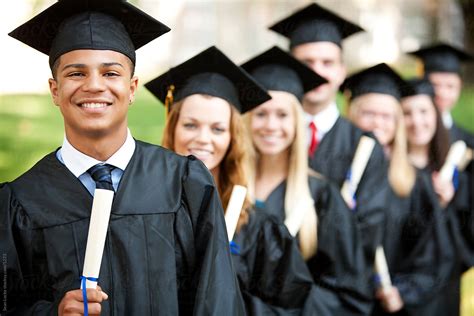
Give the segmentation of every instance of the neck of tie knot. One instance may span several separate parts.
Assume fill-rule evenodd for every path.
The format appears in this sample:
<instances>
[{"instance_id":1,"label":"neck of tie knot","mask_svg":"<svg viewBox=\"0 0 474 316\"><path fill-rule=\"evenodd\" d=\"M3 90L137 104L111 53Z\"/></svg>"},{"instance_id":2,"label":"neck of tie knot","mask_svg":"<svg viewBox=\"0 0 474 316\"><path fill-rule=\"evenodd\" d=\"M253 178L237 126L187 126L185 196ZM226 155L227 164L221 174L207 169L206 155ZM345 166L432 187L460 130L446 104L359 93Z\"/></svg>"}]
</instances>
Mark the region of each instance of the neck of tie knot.
<instances>
[{"instance_id":1,"label":"neck of tie knot","mask_svg":"<svg viewBox=\"0 0 474 316\"><path fill-rule=\"evenodd\" d=\"M96 164L87 171L95 182L96 184L96 189L104 189L114 191L111 175L112 170L116 168L112 166L107 164Z\"/></svg>"}]
</instances>

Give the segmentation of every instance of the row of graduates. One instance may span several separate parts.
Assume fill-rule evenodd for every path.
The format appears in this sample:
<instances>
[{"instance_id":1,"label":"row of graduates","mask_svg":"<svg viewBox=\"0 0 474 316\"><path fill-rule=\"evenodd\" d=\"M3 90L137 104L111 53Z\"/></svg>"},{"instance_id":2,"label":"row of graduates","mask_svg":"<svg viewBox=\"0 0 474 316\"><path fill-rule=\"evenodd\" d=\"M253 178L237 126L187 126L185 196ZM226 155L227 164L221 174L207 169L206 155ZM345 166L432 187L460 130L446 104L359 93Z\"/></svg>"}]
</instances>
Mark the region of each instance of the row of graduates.
<instances>
[{"instance_id":1,"label":"row of graduates","mask_svg":"<svg viewBox=\"0 0 474 316\"><path fill-rule=\"evenodd\" d=\"M471 184L464 173L457 173L457 186L440 182L435 172L445 161L449 140L433 101L434 90L427 80L404 81L384 63L349 77L341 87L350 92L349 121L340 116L334 101L343 76L340 44L351 24L314 3L273 27L290 32L292 54L310 66L313 59L301 56L305 51L315 55L332 49L325 66L336 70L333 75L316 72L275 46L239 67L213 46L146 84L147 88L166 105L168 113L162 146L188 158L179 157L161 148L137 141L130 162L120 168L111 156L100 160L123 170L118 183L113 183L116 191L99 283L109 299L88 297L91 304L99 302L103 314L210 314L224 311L236 314L368 315L395 312L417 315L459 314L459 281L462 271L472 264L472 205L468 192ZM81 179L83 173L70 170L66 148L76 146L65 112L66 138L61 149L49 155L17 180L1 186L1 245L7 255L8 307L14 314L63 312L65 293L78 288L85 248L93 192ZM120 1L105 4L122 10L101 8L101 1L71 10L72 1L62 0L45 11L60 17L62 23L47 48L52 72L80 49L88 49L89 58L103 49L121 53L134 63L134 50L145 43L117 21L117 14L136 12L136 8ZM364 130L374 132L377 142L352 201L345 201L339 193ZM238 184L249 188L230 251L222 215L234 186ZM380 291L374 277L375 248L384 246L393 286ZM432 113L429 138L416 121L418 114ZM33 34L20 28L11 34L35 48ZM83 27L100 38L86 45L80 35ZM91 85L82 69L89 65L81 60L80 67L74 66L74 76L84 77L84 85ZM89 88L86 100L99 101L105 91ZM325 116L304 114L311 106ZM318 96L327 94L330 102L317 102ZM313 124L308 137L308 116ZM125 143L134 142L128 132ZM418 163L414 169L409 158ZM202 161L210 173L194 157Z\"/></svg>"},{"instance_id":2,"label":"row of graduates","mask_svg":"<svg viewBox=\"0 0 474 316\"><path fill-rule=\"evenodd\" d=\"M379 64L349 77L342 86L350 91L350 118L355 125L374 134L378 141L369 163L378 163L377 169L366 169L366 173L379 179L366 201L354 195L354 201L344 201L337 183L327 175L330 169L317 172L309 168L306 124L300 101L305 93L326 83L324 79L279 48L274 47L241 65L271 96L271 100L255 105L245 100L250 84L242 81L229 82L237 68L214 46L148 83L146 87L170 108L162 145L182 155L196 155L211 170L225 208L234 185L244 185L250 188L249 199L243 209L236 235L232 241L234 265L248 310L252 314L258 315L299 311L304 314L351 315L384 314L390 312L418 315L440 315L459 312L459 282L462 272L472 265L471 249L472 231L472 207L469 203L468 175L457 171L455 181L443 182L438 173L446 158L449 141L434 103L434 89L426 79L404 80L386 64ZM339 133L347 133L346 138L335 137L328 143L321 142L315 153L321 153L327 143L329 152L340 146L357 146L364 132L342 118L338 118L350 130L336 129ZM381 288L374 271L375 251L380 244L385 249L393 287ZM418 149L425 147L426 165L412 165L407 147ZM241 98L233 99L223 85L236 87ZM427 116L428 128L418 125L420 112ZM169 105L170 85L176 92L175 102ZM441 141L445 142L444 151L435 152ZM306 263L307 271L297 252L297 247ZM309 290L310 279L316 283ZM254 91L250 100L255 102ZM298 247L292 241L293 235Z\"/></svg>"},{"instance_id":3,"label":"row of graduates","mask_svg":"<svg viewBox=\"0 0 474 316\"><path fill-rule=\"evenodd\" d=\"M240 285L252 313L259 314L284 308L302 308L303 312L339 315L392 313L422 315L459 315L460 277L472 264L473 219L472 214L472 163L465 159L462 169L469 165L467 172L456 169L451 182L441 179L439 172L446 161L450 143L461 139L472 148L473 137L455 125L450 135L443 122L441 111L435 104L437 97L429 76L454 76L460 80L460 61L472 59L470 55L450 45L440 44L415 52L425 63L426 77L405 81L386 64L379 64L351 75L339 86L317 69L305 67L318 62L318 47L305 46L323 43L340 52L342 39L362 29L315 4L311 4L270 28L289 37L292 56L275 46L240 65L273 99L259 104L255 88L236 77L227 58L214 46L153 80L145 85L169 110L162 145L182 155L192 154L203 160L213 175L225 208L233 185L240 184L248 187L250 193L233 243L243 250L232 253ZM311 293L305 301L294 275L303 274L300 266L291 264L295 255L282 243L284 232L269 232L263 212L283 223L295 239L316 287L316 303ZM365 133L378 141L370 157L358 188L353 191L353 200L344 201L339 191L347 178L358 144ZM393 286L383 289L374 272L375 251L381 244L385 250ZM332 91L330 102L317 100L332 83L348 98L348 121L340 117L335 106L336 91ZM324 57L334 63L342 63L340 53ZM219 159L209 157L209 151L217 151L221 145L223 149ZM325 136L313 135L315 126L322 127ZM237 89L238 99L226 88L231 84ZM223 112L222 99L231 110ZM233 173L233 165L241 165ZM239 123L238 112L244 115Z\"/></svg>"}]
</instances>

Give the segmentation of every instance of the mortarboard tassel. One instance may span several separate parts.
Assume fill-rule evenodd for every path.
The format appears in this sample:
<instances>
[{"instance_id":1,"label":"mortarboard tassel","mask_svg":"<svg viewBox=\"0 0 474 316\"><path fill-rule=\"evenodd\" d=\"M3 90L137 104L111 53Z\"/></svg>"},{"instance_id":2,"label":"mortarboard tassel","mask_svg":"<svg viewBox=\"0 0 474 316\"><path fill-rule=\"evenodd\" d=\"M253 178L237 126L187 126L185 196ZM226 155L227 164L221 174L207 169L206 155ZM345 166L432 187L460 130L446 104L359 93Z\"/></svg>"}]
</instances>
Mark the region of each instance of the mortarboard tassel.
<instances>
[{"instance_id":1,"label":"mortarboard tassel","mask_svg":"<svg viewBox=\"0 0 474 316\"><path fill-rule=\"evenodd\" d=\"M174 98L173 93L175 89L175 87L174 85L170 85L168 88L167 93L165 100L165 122L167 121L168 115L170 108L174 101Z\"/></svg>"},{"instance_id":2,"label":"mortarboard tassel","mask_svg":"<svg viewBox=\"0 0 474 316\"><path fill-rule=\"evenodd\" d=\"M416 72L416 76L420 77L420 78L424 77L425 73L425 68L423 62L419 61L416 61L416 67L415 65Z\"/></svg>"}]
</instances>

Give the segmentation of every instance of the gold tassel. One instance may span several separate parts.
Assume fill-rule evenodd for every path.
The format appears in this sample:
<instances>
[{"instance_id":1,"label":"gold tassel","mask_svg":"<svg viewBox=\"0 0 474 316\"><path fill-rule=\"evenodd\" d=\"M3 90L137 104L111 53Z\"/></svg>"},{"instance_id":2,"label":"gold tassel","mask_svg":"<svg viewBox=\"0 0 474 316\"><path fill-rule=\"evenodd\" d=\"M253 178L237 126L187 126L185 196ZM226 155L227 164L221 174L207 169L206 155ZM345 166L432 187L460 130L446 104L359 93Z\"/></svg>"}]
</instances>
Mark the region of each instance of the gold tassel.
<instances>
[{"instance_id":1,"label":"gold tassel","mask_svg":"<svg viewBox=\"0 0 474 316\"><path fill-rule=\"evenodd\" d=\"M423 62L419 60L417 60L416 63L416 76L420 77L420 78L424 77L425 73L424 66Z\"/></svg>"},{"instance_id":2,"label":"gold tassel","mask_svg":"<svg viewBox=\"0 0 474 316\"><path fill-rule=\"evenodd\" d=\"M174 85L170 85L168 88L167 93L165 100L165 122L167 121L168 115L170 108L174 101L174 97L173 95L175 88L175 86Z\"/></svg>"}]
</instances>

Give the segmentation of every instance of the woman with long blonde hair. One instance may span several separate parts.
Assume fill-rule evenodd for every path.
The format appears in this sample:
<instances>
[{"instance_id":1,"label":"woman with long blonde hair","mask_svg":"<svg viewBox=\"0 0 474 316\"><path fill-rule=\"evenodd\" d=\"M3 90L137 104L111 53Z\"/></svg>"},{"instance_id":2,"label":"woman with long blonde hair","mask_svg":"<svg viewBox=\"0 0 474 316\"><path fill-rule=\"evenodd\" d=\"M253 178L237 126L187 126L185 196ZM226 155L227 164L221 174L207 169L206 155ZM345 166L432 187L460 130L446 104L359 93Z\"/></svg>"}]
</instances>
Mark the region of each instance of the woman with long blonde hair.
<instances>
[{"instance_id":1,"label":"woman with long blonde hair","mask_svg":"<svg viewBox=\"0 0 474 316\"><path fill-rule=\"evenodd\" d=\"M345 204L337 188L308 167L308 161L306 141L307 137L300 100L305 92L322 84L325 80L288 54L277 47L273 47L242 65L261 84L267 89L272 99L260 105L245 115L244 119L253 145L249 174L249 189L252 202L256 204L257 211L272 214L286 225L291 233L298 239L299 246L316 283L326 288L333 297L333 315L345 314L350 311L366 314L369 294L364 277L367 273L360 236L355 223L355 219Z\"/></svg>"},{"instance_id":2,"label":"woman with long blonde hair","mask_svg":"<svg viewBox=\"0 0 474 316\"><path fill-rule=\"evenodd\" d=\"M432 264L439 263L437 254L431 250L440 246L438 225L442 225L440 209L429 184L429 178L417 172L409 160L405 124L400 101L402 95L408 88L408 84L386 64L379 64L363 70L347 78L343 86L349 96L349 119L357 126L367 132L371 132L382 146L389 164L387 179L387 187L388 191L386 203L387 207L383 244L382 244L386 257L391 278L393 282L390 286L377 285L376 297L379 303L371 314L378 315L412 311L422 306L435 291L438 273Z\"/></svg>"},{"instance_id":3,"label":"woman with long blonde hair","mask_svg":"<svg viewBox=\"0 0 474 316\"><path fill-rule=\"evenodd\" d=\"M214 46L186 61L145 85L170 109L163 137L163 146L183 155L192 155L203 162L214 177L224 208L228 205L231 192L234 185L247 186L248 147L244 135L240 114L270 99L269 95L246 73L232 62ZM250 315L299 313L308 308L318 313L325 314L324 303L313 296L315 291L311 276L297 248L297 244L284 225L264 213L254 212L249 208L250 204L247 200L243 206L237 229L231 243L232 257L238 280L247 311Z\"/></svg>"}]
</instances>

